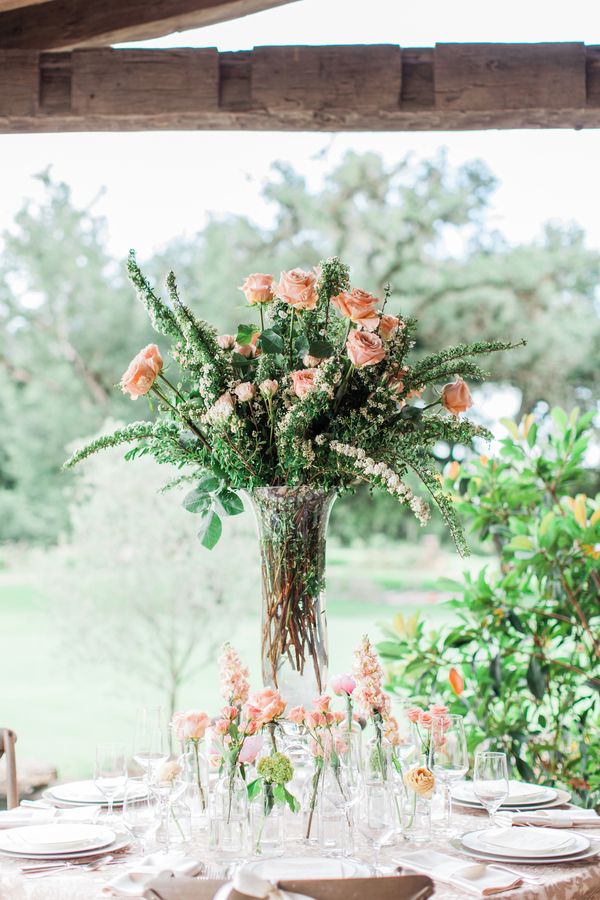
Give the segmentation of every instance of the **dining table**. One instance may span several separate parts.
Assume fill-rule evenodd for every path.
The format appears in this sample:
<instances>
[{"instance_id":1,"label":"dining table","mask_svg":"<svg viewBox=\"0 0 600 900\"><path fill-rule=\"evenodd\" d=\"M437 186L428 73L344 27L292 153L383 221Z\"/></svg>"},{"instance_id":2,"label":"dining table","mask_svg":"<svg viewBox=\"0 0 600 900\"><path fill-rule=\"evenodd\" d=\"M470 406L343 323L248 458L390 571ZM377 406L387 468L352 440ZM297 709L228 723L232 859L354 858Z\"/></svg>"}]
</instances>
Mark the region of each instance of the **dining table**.
<instances>
[{"instance_id":1,"label":"dining table","mask_svg":"<svg viewBox=\"0 0 600 900\"><path fill-rule=\"evenodd\" d=\"M85 871L79 868L66 869L45 877L37 878L27 877L20 871L24 861L6 858L0 860L0 900L95 900L120 895L112 893L109 884L118 873L134 869L139 865L140 855L134 850L120 854L118 861L93 871ZM520 886L501 895L509 900L600 900L600 856L596 855L588 859L576 862L539 865L512 864L508 867L527 879ZM379 857L379 872L387 875L415 873L399 862L408 852L427 847L474 863L468 855L454 848L446 837L437 837L434 829L430 840L422 844L404 840L400 846L383 847ZM226 864L209 849L207 834L201 834L184 847L185 854L205 864L205 871L213 877L221 871L226 873ZM474 810L456 810L453 816L453 823L458 833L474 830L485 825L484 813ZM199 885L203 876L194 878L178 876L184 889L178 896L206 900L208 884ZM450 900L460 900L468 895L465 891L434 878L435 895ZM317 856L317 851L292 838L288 843L286 856ZM358 837L353 853L354 858L370 862L374 851ZM171 900L168 892L155 894ZM600 853L600 830L596 844Z\"/></svg>"}]
</instances>

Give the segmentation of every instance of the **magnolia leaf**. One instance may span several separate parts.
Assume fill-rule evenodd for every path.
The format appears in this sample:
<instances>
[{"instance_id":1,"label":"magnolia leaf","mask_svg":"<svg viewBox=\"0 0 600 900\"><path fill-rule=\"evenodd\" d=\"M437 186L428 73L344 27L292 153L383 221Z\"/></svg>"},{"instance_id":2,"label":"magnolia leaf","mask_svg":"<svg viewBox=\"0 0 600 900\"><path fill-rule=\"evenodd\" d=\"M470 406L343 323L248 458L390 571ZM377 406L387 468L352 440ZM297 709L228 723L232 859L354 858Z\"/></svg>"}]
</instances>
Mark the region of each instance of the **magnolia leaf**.
<instances>
[{"instance_id":1,"label":"magnolia leaf","mask_svg":"<svg viewBox=\"0 0 600 900\"><path fill-rule=\"evenodd\" d=\"M519 430L516 424L513 420L506 418L501 418L500 421L505 427L509 432L511 436L516 440L520 440Z\"/></svg>"},{"instance_id":2,"label":"magnolia leaf","mask_svg":"<svg viewBox=\"0 0 600 900\"><path fill-rule=\"evenodd\" d=\"M222 489L215 499L219 506L225 515L232 516L242 513L244 510L243 502L239 496L232 491L226 489Z\"/></svg>"},{"instance_id":3,"label":"magnolia leaf","mask_svg":"<svg viewBox=\"0 0 600 900\"><path fill-rule=\"evenodd\" d=\"M213 474L209 474L200 479L197 486L198 490L208 493L212 493L220 488L221 479Z\"/></svg>"},{"instance_id":4,"label":"magnolia leaf","mask_svg":"<svg viewBox=\"0 0 600 900\"><path fill-rule=\"evenodd\" d=\"M218 515L212 509L208 509L203 515L200 528L198 532L198 536L203 546L208 549L213 549L220 537L222 532L222 524Z\"/></svg>"},{"instance_id":5,"label":"magnolia leaf","mask_svg":"<svg viewBox=\"0 0 600 900\"><path fill-rule=\"evenodd\" d=\"M530 659L526 675L527 684L532 694L539 700L543 698L546 688L546 681L545 676L539 662L533 655Z\"/></svg>"},{"instance_id":6,"label":"magnolia leaf","mask_svg":"<svg viewBox=\"0 0 600 900\"><path fill-rule=\"evenodd\" d=\"M282 353L285 347L283 339L274 329L267 329L260 334L259 344L264 353L273 354Z\"/></svg>"},{"instance_id":7,"label":"magnolia leaf","mask_svg":"<svg viewBox=\"0 0 600 900\"><path fill-rule=\"evenodd\" d=\"M294 344L296 351L297 355L301 357L309 353L309 347L310 347L308 339L305 335L302 334L295 338Z\"/></svg>"},{"instance_id":8,"label":"magnolia leaf","mask_svg":"<svg viewBox=\"0 0 600 900\"><path fill-rule=\"evenodd\" d=\"M253 338L257 331L256 325L240 324L239 323L236 338L236 342L240 345L245 346L251 344Z\"/></svg>"},{"instance_id":9,"label":"magnolia leaf","mask_svg":"<svg viewBox=\"0 0 600 900\"><path fill-rule=\"evenodd\" d=\"M198 487L187 493L182 502L183 507L188 511L192 513L202 513L206 511L210 505L211 501L210 495L204 490Z\"/></svg>"},{"instance_id":10,"label":"magnolia leaf","mask_svg":"<svg viewBox=\"0 0 600 900\"><path fill-rule=\"evenodd\" d=\"M327 358L331 356L333 352L333 348L327 341L315 340L310 343L309 352L310 355L318 358Z\"/></svg>"},{"instance_id":11,"label":"magnolia leaf","mask_svg":"<svg viewBox=\"0 0 600 900\"><path fill-rule=\"evenodd\" d=\"M555 519L555 515L553 511L548 511L543 517L540 524L539 531L540 535L543 536L547 533L549 528L551 524Z\"/></svg>"},{"instance_id":12,"label":"magnolia leaf","mask_svg":"<svg viewBox=\"0 0 600 900\"><path fill-rule=\"evenodd\" d=\"M515 535L511 540L508 546L510 549L517 550L533 550L534 548L533 541L529 536L525 535Z\"/></svg>"},{"instance_id":13,"label":"magnolia leaf","mask_svg":"<svg viewBox=\"0 0 600 900\"><path fill-rule=\"evenodd\" d=\"M254 360L250 358L247 358L236 352L233 352L231 359L232 365L236 368L244 371L250 368L254 362Z\"/></svg>"}]
</instances>

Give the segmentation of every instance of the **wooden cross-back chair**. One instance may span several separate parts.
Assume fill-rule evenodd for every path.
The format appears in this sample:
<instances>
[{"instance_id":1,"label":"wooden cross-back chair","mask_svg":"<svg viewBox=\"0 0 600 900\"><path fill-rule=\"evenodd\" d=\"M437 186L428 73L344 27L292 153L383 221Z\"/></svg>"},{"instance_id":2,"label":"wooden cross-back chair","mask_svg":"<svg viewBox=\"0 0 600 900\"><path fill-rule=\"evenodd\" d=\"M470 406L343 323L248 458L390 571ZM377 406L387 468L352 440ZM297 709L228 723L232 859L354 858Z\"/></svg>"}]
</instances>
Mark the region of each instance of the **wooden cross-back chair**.
<instances>
[{"instance_id":1,"label":"wooden cross-back chair","mask_svg":"<svg viewBox=\"0 0 600 900\"><path fill-rule=\"evenodd\" d=\"M19 801L18 796L15 748L16 736L14 732L7 728L0 728L0 757L5 756L6 766L6 786L7 810L18 806Z\"/></svg>"}]
</instances>

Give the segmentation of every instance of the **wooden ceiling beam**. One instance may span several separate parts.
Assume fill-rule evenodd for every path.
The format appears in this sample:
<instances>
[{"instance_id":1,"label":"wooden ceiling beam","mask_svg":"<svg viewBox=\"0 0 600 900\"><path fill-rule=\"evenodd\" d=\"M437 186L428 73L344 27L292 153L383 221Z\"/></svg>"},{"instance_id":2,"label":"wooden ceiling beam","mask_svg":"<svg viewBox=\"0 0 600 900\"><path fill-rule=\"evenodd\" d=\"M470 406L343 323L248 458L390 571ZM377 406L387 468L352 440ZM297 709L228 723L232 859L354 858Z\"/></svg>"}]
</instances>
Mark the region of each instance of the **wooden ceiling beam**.
<instances>
[{"instance_id":1,"label":"wooden ceiling beam","mask_svg":"<svg viewBox=\"0 0 600 900\"><path fill-rule=\"evenodd\" d=\"M126 0L95 2L88 0L47 0L39 5L29 5L3 12L0 4L0 48L52 50L66 50L86 46L106 46L115 43L137 41L160 37L171 33L214 24L290 3L297 0Z\"/></svg>"},{"instance_id":2,"label":"wooden ceiling beam","mask_svg":"<svg viewBox=\"0 0 600 900\"><path fill-rule=\"evenodd\" d=\"M215 49L139 50L86 49L65 53L42 53L32 50L0 50L0 132L185 130L392 131L600 127L600 48L576 43L525 45L438 45L435 49L401 48L397 46L258 47L252 51L219 54Z\"/></svg>"}]
</instances>

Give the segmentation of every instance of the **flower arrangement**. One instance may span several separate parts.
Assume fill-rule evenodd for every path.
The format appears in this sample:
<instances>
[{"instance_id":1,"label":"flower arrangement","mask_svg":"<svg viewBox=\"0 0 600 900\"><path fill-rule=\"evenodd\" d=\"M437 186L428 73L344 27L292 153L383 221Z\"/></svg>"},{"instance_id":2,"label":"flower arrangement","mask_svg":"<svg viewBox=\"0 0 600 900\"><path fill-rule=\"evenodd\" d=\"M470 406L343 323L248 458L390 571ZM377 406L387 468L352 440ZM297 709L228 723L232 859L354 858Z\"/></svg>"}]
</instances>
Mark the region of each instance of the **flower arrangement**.
<instances>
[{"instance_id":1,"label":"flower arrangement","mask_svg":"<svg viewBox=\"0 0 600 900\"><path fill-rule=\"evenodd\" d=\"M293 814L300 810L300 803L287 788L286 784L292 780L294 774L294 770L289 757L280 752L274 751L271 755L262 757L257 764L258 777L248 785L248 797L250 801L254 800L262 794L262 817L261 824L255 839L255 851L260 854L261 837L266 819L273 811L276 805L282 806L287 805Z\"/></svg>"},{"instance_id":2,"label":"flower arrangement","mask_svg":"<svg viewBox=\"0 0 600 900\"><path fill-rule=\"evenodd\" d=\"M456 346L410 362L408 357L415 344L415 320L386 312L389 287L382 298L350 285L349 270L337 257L327 260L310 272L297 269L281 273L278 283L270 274L249 274L241 288L250 310L260 319L240 324L236 334L219 335L181 300L173 272L167 277L169 304L158 297L130 253L128 271L156 331L171 342L170 352L178 370L168 378L159 347L153 343L139 352L121 378L121 389L133 399L152 394L159 404L157 420L135 422L78 450L64 465L71 466L100 449L124 443L134 444L125 457L130 458L149 453L159 462L190 469L174 482L190 481L195 485L183 504L200 518L199 536L204 546L212 548L222 534L221 515L235 515L243 509L237 490L280 485L313 485L338 494L362 481L383 490L410 507L423 526L429 518L429 505L405 483L408 472L416 473L440 509L462 554L468 550L450 497L444 493L430 450L437 441L469 443L475 435L488 437L488 431L460 417L473 403L464 377L477 381L486 375L471 357L515 346L501 341L484 341ZM426 390L433 391L433 399L422 401Z\"/></svg>"}]
</instances>

